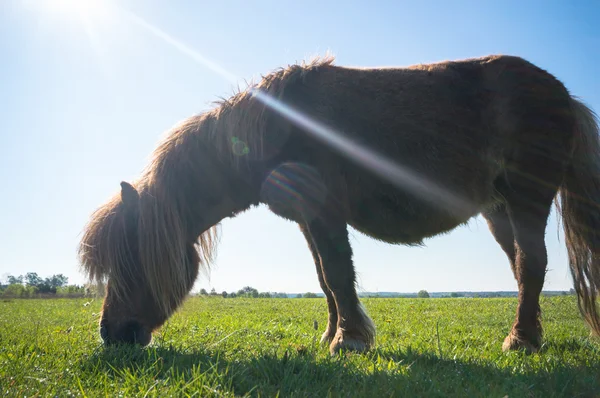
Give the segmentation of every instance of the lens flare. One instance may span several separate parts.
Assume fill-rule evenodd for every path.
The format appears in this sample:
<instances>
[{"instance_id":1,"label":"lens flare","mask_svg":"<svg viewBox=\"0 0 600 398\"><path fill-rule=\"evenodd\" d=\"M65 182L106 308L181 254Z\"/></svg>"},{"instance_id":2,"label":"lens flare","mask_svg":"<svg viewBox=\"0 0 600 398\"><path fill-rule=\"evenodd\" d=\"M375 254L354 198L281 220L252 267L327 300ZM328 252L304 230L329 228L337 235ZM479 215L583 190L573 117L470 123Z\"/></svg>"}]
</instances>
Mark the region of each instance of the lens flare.
<instances>
[{"instance_id":1,"label":"lens flare","mask_svg":"<svg viewBox=\"0 0 600 398\"><path fill-rule=\"evenodd\" d=\"M275 168L269 174L262 184L260 193L261 199L268 203L271 208L277 211L280 206L283 211L289 211L289 209L302 216L306 221L310 221L319 214L320 210L325 205L328 190L317 170L311 166L306 164L295 162L285 162Z\"/></svg>"},{"instance_id":2,"label":"lens flare","mask_svg":"<svg viewBox=\"0 0 600 398\"><path fill-rule=\"evenodd\" d=\"M243 156L248 154L249 152L249 148L247 144L243 141L237 138L237 137L233 137L231 138L232 146L232 152L237 156Z\"/></svg>"}]
</instances>

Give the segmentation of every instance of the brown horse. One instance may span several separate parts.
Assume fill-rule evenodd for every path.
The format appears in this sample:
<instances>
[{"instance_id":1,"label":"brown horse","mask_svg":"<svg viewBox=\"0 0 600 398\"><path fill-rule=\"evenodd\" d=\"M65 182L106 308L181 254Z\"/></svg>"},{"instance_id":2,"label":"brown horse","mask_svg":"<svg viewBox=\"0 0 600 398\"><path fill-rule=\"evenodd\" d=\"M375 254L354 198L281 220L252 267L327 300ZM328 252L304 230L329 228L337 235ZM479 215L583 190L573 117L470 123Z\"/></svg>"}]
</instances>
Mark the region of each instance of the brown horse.
<instances>
[{"instance_id":1,"label":"brown horse","mask_svg":"<svg viewBox=\"0 0 600 398\"><path fill-rule=\"evenodd\" d=\"M600 319L596 301L600 286L600 150L598 123L592 111L571 95L562 83L545 71L520 58L509 56L491 56L482 58L407 67L362 69L335 66L330 58L277 70L204 114L191 117L175 127L156 150L150 164L136 183L121 182L121 191L95 212L85 231L79 250L81 262L91 279L107 281L100 331L104 342L150 343L152 331L161 326L184 300L202 267L210 265L217 240L216 227L220 221L264 202L277 215L297 222L308 244L328 306L329 318L322 340L329 343L332 354L342 349L365 351L374 344L375 326L359 302L347 228L348 224L374 238L394 244L418 244L425 238L448 232L482 213L499 245L505 251L518 284L518 306L514 323L502 349L539 350L542 335L539 300L547 264L544 234L554 197L563 218L570 267L581 313L593 331L600 335Z\"/></svg>"}]
</instances>

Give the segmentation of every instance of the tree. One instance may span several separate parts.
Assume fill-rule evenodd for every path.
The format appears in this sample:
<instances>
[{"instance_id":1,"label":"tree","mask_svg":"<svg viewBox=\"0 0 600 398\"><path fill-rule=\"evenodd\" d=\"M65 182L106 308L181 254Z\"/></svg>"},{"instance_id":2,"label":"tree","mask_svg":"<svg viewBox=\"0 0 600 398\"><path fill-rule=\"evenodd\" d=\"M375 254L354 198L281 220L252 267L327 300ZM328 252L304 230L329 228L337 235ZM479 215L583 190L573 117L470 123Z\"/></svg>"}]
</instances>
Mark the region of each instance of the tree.
<instances>
[{"instance_id":1,"label":"tree","mask_svg":"<svg viewBox=\"0 0 600 398\"><path fill-rule=\"evenodd\" d=\"M84 286L72 285L65 285L67 286L62 286L58 287L56 293L60 296L72 296L72 297L85 295L86 292Z\"/></svg>"},{"instance_id":2,"label":"tree","mask_svg":"<svg viewBox=\"0 0 600 398\"><path fill-rule=\"evenodd\" d=\"M224 290L221 294L223 298L227 298L228 297L228 293L225 291Z\"/></svg>"},{"instance_id":3,"label":"tree","mask_svg":"<svg viewBox=\"0 0 600 398\"><path fill-rule=\"evenodd\" d=\"M422 298L428 298L430 297L429 293L425 290L420 290L417 295L417 297Z\"/></svg>"},{"instance_id":4,"label":"tree","mask_svg":"<svg viewBox=\"0 0 600 398\"><path fill-rule=\"evenodd\" d=\"M62 274L58 274L48 278L46 278L45 283L49 285L53 288L59 288L67 285L68 283L68 277L67 277Z\"/></svg>"},{"instance_id":5,"label":"tree","mask_svg":"<svg viewBox=\"0 0 600 398\"><path fill-rule=\"evenodd\" d=\"M216 296L217 294L216 290L214 289L216 288L212 288L210 294L212 296Z\"/></svg>"},{"instance_id":6,"label":"tree","mask_svg":"<svg viewBox=\"0 0 600 398\"><path fill-rule=\"evenodd\" d=\"M309 292L305 293L304 293L303 297L306 298L316 298L318 297L315 293Z\"/></svg>"},{"instance_id":7,"label":"tree","mask_svg":"<svg viewBox=\"0 0 600 398\"><path fill-rule=\"evenodd\" d=\"M16 284L11 284L2 292L3 296L8 297L21 297L23 296L26 289L22 284L20 284L14 283Z\"/></svg>"},{"instance_id":8,"label":"tree","mask_svg":"<svg viewBox=\"0 0 600 398\"><path fill-rule=\"evenodd\" d=\"M58 289L66 285L68 281L68 278L61 274L56 275L52 275L51 277L47 278L36 285L35 285L40 293L49 293L56 294Z\"/></svg>"},{"instance_id":9,"label":"tree","mask_svg":"<svg viewBox=\"0 0 600 398\"><path fill-rule=\"evenodd\" d=\"M23 276L21 275L17 277L10 275L8 275L7 280L9 285L23 284Z\"/></svg>"},{"instance_id":10,"label":"tree","mask_svg":"<svg viewBox=\"0 0 600 398\"><path fill-rule=\"evenodd\" d=\"M30 272L25 275L25 280L27 285L30 286L38 286L42 284L44 282L42 278L38 276L38 274L34 272Z\"/></svg>"},{"instance_id":11,"label":"tree","mask_svg":"<svg viewBox=\"0 0 600 398\"><path fill-rule=\"evenodd\" d=\"M66 286L68 282L68 278L61 274L53 275L50 277L35 285L38 289L40 293L51 293L55 294L58 290L64 286Z\"/></svg>"},{"instance_id":12,"label":"tree","mask_svg":"<svg viewBox=\"0 0 600 398\"><path fill-rule=\"evenodd\" d=\"M34 297L38 290L36 286L25 286L22 284L11 284L5 289L0 294L5 297Z\"/></svg>"},{"instance_id":13,"label":"tree","mask_svg":"<svg viewBox=\"0 0 600 398\"><path fill-rule=\"evenodd\" d=\"M258 290L249 286L246 286L238 291L236 295L243 297L251 297L256 298L260 295L259 294Z\"/></svg>"},{"instance_id":14,"label":"tree","mask_svg":"<svg viewBox=\"0 0 600 398\"><path fill-rule=\"evenodd\" d=\"M201 288L199 293L201 294L199 295L206 295L208 294L206 290L203 288Z\"/></svg>"}]
</instances>

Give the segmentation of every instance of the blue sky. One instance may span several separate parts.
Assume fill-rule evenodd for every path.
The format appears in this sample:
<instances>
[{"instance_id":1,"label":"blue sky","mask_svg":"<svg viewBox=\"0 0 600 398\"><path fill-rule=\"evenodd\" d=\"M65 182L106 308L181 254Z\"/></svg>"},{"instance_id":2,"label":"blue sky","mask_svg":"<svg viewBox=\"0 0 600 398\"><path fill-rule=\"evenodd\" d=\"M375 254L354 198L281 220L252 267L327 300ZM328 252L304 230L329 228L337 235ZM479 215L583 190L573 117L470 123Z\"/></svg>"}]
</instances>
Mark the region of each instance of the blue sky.
<instances>
[{"instance_id":1,"label":"blue sky","mask_svg":"<svg viewBox=\"0 0 600 398\"><path fill-rule=\"evenodd\" d=\"M76 245L89 214L119 188L119 181L136 178L163 132L181 119L212 107L211 101L234 92L231 82L208 68L202 66L126 16L124 8L177 39L240 78L240 83L285 65L331 51L340 65L365 66L398 66L499 53L519 55L550 71L595 109L600 112L600 24L600 3L593 1L414 2L396 1L363 2L275 1L220 1L216 2L139 0L111 1L119 7L98 9L92 14L70 7L68 0L3 0L0 5L0 179L3 187L0 202L0 276L34 271L44 276L62 272L74 283L84 282L76 261ZM453 233L428 240L425 248L409 248L382 244L351 230L360 290L397 291L516 290L516 286L506 258L480 217ZM233 291L248 284L262 291L320 292L310 253L297 227L260 207L223 223L219 255L209 278L203 274L195 287ZM562 236L554 211L550 218L547 233L549 265L545 289L571 288Z\"/></svg>"}]
</instances>

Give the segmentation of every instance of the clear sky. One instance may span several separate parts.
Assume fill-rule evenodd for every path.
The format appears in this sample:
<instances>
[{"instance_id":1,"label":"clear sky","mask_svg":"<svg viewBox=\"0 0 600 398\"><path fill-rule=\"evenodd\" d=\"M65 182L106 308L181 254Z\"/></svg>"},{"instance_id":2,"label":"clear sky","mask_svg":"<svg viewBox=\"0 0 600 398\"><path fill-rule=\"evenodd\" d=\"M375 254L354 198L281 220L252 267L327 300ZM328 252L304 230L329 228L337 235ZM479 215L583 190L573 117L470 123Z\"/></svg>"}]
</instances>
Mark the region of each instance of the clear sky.
<instances>
[{"instance_id":1,"label":"clear sky","mask_svg":"<svg viewBox=\"0 0 600 398\"><path fill-rule=\"evenodd\" d=\"M368 6L366 1L255 1L111 0L116 7L93 6L98 0L78 0L90 4L89 10L70 0L0 0L0 277L32 271L45 277L55 273L65 273L73 284L85 282L76 260L76 246L83 227L91 212L119 188L119 182L137 177L163 132L181 119L212 107L211 101L234 92L231 81L201 65L148 29L149 24L163 31L243 80L327 51L333 52L339 65L366 66L398 66L499 53L519 55L550 71L596 110L600 110L600 1L527 1L377 1ZM516 290L516 285L505 256L492 237L483 218L476 218L467 226L428 241L423 249L385 245L351 230L359 285L361 291L401 291ZM320 292L312 258L297 225L282 220L261 206L222 224L222 237L218 258L209 278L204 274L194 287L232 291L249 284L261 291ZM549 265L545 289L570 289L571 283L562 233L553 211L547 230ZM125 9L148 23L145 28L121 10Z\"/></svg>"}]
</instances>

